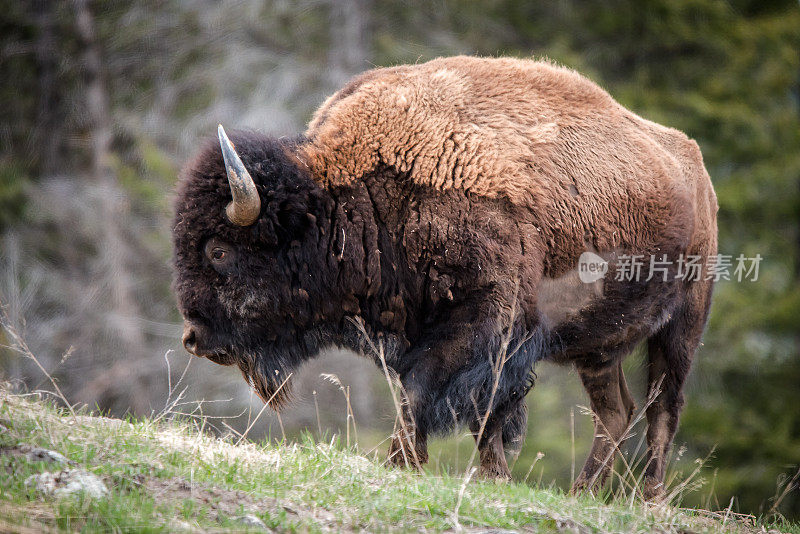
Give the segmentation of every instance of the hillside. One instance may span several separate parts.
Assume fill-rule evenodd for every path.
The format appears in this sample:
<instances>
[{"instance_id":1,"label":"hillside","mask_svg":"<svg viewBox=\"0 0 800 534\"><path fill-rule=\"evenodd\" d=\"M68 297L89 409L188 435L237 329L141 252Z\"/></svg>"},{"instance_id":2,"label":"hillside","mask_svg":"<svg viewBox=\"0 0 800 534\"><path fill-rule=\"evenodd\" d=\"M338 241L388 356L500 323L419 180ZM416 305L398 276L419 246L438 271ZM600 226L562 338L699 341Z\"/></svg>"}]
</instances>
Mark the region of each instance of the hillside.
<instances>
[{"instance_id":1,"label":"hillside","mask_svg":"<svg viewBox=\"0 0 800 534\"><path fill-rule=\"evenodd\" d=\"M179 531L210 532L251 530L298 531L457 531L478 532L514 530L550 532L766 532L773 528L727 514L666 507L647 507L638 503L604 504L590 498L574 498L554 490L532 488L524 484L464 483L461 477L443 477L382 468L381 463L331 443L256 444L233 437L218 440L199 429L205 423L176 422L165 416L127 421L62 410L34 395L18 395L0 386L0 532L81 531ZM800 532L798 526L780 525L781 531Z\"/></svg>"}]
</instances>

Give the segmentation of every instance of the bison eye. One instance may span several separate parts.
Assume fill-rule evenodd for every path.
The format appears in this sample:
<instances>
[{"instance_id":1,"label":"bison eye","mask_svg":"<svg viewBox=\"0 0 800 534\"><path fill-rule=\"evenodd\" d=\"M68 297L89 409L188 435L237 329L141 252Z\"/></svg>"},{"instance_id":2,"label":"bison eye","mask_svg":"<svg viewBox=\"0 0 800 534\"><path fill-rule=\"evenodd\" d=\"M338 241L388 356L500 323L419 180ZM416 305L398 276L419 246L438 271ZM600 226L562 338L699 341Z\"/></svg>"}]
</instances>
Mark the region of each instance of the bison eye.
<instances>
[{"instance_id":1,"label":"bison eye","mask_svg":"<svg viewBox=\"0 0 800 534\"><path fill-rule=\"evenodd\" d=\"M211 254L211 259L215 260L216 261L222 261L226 256L226 252L223 248L219 247L216 247L212 249Z\"/></svg>"},{"instance_id":2,"label":"bison eye","mask_svg":"<svg viewBox=\"0 0 800 534\"><path fill-rule=\"evenodd\" d=\"M218 270L222 269L227 272L235 256L233 247L226 243L221 241L216 238L212 238L205 244L204 251L206 257L213 267Z\"/></svg>"}]
</instances>

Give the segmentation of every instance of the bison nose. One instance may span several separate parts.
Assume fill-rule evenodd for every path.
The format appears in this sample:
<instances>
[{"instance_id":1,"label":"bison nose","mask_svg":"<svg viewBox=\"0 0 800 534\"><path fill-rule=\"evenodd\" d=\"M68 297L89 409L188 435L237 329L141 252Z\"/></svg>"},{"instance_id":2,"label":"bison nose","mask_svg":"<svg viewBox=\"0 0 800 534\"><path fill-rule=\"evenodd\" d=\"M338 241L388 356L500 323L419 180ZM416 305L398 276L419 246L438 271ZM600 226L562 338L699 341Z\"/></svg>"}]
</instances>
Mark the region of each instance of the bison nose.
<instances>
[{"instance_id":1,"label":"bison nose","mask_svg":"<svg viewBox=\"0 0 800 534\"><path fill-rule=\"evenodd\" d=\"M196 331L194 326L187 322L184 324L184 328L182 337L182 341L183 345L187 351L193 354L196 354L197 344L197 336Z\"/></svg>"}]
</instances>

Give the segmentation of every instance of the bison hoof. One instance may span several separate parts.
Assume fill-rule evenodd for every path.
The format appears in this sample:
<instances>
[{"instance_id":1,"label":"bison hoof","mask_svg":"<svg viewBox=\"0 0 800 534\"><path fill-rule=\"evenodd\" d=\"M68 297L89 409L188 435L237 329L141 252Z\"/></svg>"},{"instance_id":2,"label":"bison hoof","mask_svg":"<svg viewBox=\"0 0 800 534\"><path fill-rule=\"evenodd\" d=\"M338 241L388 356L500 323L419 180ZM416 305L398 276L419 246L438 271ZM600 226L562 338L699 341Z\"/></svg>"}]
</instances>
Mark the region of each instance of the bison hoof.
<instances>
[{"instance_id":1,"label":"bison hoof","mask_svg":"<svg viewBox=\"0 0 800 534\"><path fill-rule=\"evenodd\" d=\"M642 498L646 501L656 504L662 504L666 499L666 495L663 482L657 480L645 478L644 485L642 492Z\"/></svg>"},{"instance_id":2,"label":"bison hoof","mask_svg":"<svg viewBox=\"0 0 800 534\"><path fill-rule=\"evenodd\" d=\"M503 466L497 465L490 465L488 466L481 466L478 471L477 476L482 479L489 480L499 483L509 482L511 479L511 474L508 469Z\"/></svg>"},{"instance_id":3,"label":"bison hoof","mask_svg":"<svg viewBox=\"0 0 800 534\"><path fill-rule=\"evenodd\" d=\"M570 490L570 494L576 496L583 494L587 488L586 481L582 481L578 478L573 484Z\"/></svg>"},{"instance_id":4,"label":"bison hoof","mask_svg":"<svg viewBox=\"0 0 800 534\"><path fill-rule=\"evenodd\" d=\"M593 476L588 476L584 473L581 473L575 481L570 489L570 493L577 496L586 493L594 496L600 488L601 490L602 484L600 481L596 481L593 485L590 486L590 481Z\"/></svg>"},{"instance_id":5,"label":"bison hoof","mask_svg":"<svg viewBox=\"0 0 800 534\"><path fill-rule=\"evenodd\" d=\"M415 468L415 463L413 457L406 457L399 451L395 452L397 453L390 454L386 461L386 465L395 468Z\"/></svg>"},{"instance_id":6,"label":"bison hoof","mask_svg":"<svg viewBox=\"0 0 800 534\"><path fill-rule=\"evenodd\" d=\"M399 468L404 468L406 467L419 470L427 461L427 455L420 451L416 451L416 455L408 450L403 451L400 448L393 445L390 449L386 463L389 466Z\"/></svg>"}]
</instances>

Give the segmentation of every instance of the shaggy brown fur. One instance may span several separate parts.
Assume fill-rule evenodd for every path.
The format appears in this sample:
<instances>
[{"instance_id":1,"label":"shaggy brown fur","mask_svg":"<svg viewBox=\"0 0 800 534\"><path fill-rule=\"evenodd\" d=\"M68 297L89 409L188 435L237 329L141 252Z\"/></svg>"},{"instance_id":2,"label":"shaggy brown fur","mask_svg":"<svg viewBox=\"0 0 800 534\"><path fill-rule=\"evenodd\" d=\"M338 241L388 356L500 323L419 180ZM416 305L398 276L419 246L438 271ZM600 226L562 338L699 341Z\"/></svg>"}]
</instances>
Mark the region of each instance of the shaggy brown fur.
<instances>
[{"instance_id":1,"label":"shaggy brown fur","mask_svg":"<svg viewBox=\"0 0 800 534\"><path fill-rule=\"evenodd\" d=\"M495 477L510 476L502 450L520 447L526 425L525 395L532 385L532 366L542 358L575 366L589 395L597 426L595 442L574 489L603 484L634 408L621 368L622 359L641 341L648 340L649 386L661 391L647 412L649 459L645 475L645 497L662 494L664 461L674 435L683 399L681 391L707 317L713 282L677 280L673 268L665 280L616 281L620 254L665 255L673 262L682 254L701 255L703 269L716 251L716 199L697 145L680 132L651 123L624 109L598 86L575 73L546 62L458 57L367 72L356 78L321 106L303 137L290 141L234 132L230 137L256 184L263 208L252 227L232 226L222 215L230 197L219 147L212 142L184 169L175 208L176 293L191 336L186 348L222 364L237 364L266 400L292 369L330 343L369 353L353 324L356 317L386 347L387 361L404 384L410 435L393 440L394 461L415 456L424 462L428 435L465 423L477 434L484 414L491 414L479 442L482 474ZM576 272L578 257L589 250L610 261L606 279L583 285ZM503 354L509 355L497 382L493 368ZM208 253L215 248L228 252L217 262Z\"/></svg>"},{"instance_id":2,"label":"shaggy brown fur","mask_svg":"<svg viewBox=\"0 0 800 534\"><path fill-rule=\"evenodd\" d=\"M460 56L439 59L420 65L378 69L361 76L327 100L313 118L305 135L310 141L298 147L298 154L323 186L347 185L385 164L416 183L442 190L455 189L490 198L504 197L536 214L537 230L552 244L549 276L556 276L574 264L575 252L589 241L599 250L644 250L652 248L666 229L686 236L698 217L701 229L710 228L716 209L716 199L697 145L681 132L646 121L619 105L600 87L575 72L546 62L514 59L490 59Z\"/></svg>"}]
</instances>

